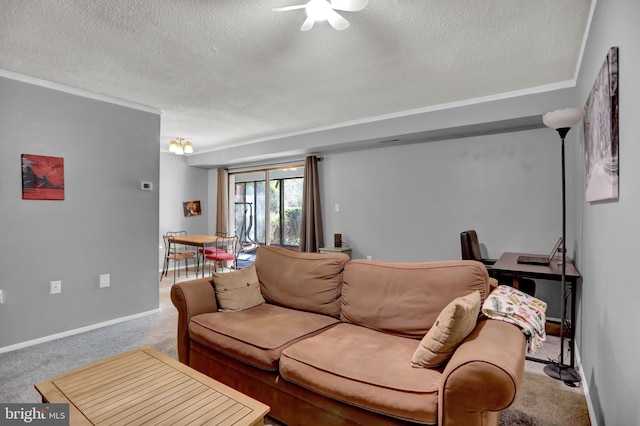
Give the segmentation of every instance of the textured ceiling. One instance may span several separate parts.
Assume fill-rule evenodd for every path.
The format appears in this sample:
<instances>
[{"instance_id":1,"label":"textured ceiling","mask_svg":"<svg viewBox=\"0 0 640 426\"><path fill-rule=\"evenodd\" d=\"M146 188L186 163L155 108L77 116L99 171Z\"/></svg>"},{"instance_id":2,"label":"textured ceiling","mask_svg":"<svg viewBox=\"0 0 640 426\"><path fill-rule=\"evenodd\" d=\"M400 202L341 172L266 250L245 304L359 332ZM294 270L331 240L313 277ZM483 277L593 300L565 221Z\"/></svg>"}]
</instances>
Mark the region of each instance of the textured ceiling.
<instances>
[{"instance_id":1,"label":"textured ceiling","mask_svg":"<svg viewBox=\"0 0 640 426\"><path fill-rule=\"evenodd\" d=\"M587 26L591 0L373 0L360 12L340 12L352 25L344 31L336 31L326 23L317 23L310 32L298 31L306 16L304 10L273 12L272 8L304 3L296 0L0 0L0 69L10 71L156 108L162 111L161 147L164 151L170 139L180 136L193 140L196 153L357 120L573 80Z\"/></svg>"}]
</instances>

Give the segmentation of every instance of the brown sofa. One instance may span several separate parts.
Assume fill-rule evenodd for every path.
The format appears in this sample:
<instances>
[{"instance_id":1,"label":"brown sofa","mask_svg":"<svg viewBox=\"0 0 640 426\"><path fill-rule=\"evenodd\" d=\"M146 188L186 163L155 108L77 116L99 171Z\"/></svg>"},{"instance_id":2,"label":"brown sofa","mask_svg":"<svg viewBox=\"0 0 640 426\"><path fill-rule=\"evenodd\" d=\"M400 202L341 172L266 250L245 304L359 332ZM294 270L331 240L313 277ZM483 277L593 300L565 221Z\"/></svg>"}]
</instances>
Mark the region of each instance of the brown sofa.
<instances>
[{"instance_id":1,"label":"brown sofa","mask_svg":"<svg viewBox=\"0 0 640 426\"><path fill-rule=\"evenodd\" d=\"M261 247L258 251L255 266L262 294L267 302L241 311L219 312L214 289L208 278L175 284L171 291L172 300L178 311L178 352L180 361L270 406L270 415L288 425L384 425L389 424L498 425L500 412L514 403L522 379L525 356L525 337L519 328L508 323L480 317L474 330L458 347L445 365L435 368L414 368L410 363L413 353L444 307L452 300L478 290L483 302L489 291L489 279L486 268L477 261L398 263L350 259L344 254L299 253L275 247Z\"/></svg>"}]
</instances>

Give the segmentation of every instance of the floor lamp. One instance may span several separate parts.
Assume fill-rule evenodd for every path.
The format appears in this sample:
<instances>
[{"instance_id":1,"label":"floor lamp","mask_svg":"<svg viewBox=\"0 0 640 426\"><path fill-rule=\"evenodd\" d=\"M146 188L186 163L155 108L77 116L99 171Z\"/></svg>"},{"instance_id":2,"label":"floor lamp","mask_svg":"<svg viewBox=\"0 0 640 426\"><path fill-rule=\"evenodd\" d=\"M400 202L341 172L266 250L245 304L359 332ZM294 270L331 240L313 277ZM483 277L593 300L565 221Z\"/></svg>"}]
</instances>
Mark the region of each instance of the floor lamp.
<instances>
[{"instance_id":1,"label":"floor lamp","mask_svg":"<svg viewBox=\"0 0 640 426\"><path fill-rule=\"evenodd\" d=\"M543 122L546 126L554 129L559 133L561 140L562 184L562 232L561 281L562 295L560 333L560 340L561 344L560 353L560 357L558 363L552 363L545 366L544 370L547 375L570 384L580 381L580 376L575 370L564 363L564 329L566 313L566 207L565 184L565 138L570 129L582 119L584 115L584 109L580 108L568 108L570 109L557 110L543 115ZM571 324L572 328L576 324ZM575 356L572 352L571 357Z\"/></svg>"}]
</instances>

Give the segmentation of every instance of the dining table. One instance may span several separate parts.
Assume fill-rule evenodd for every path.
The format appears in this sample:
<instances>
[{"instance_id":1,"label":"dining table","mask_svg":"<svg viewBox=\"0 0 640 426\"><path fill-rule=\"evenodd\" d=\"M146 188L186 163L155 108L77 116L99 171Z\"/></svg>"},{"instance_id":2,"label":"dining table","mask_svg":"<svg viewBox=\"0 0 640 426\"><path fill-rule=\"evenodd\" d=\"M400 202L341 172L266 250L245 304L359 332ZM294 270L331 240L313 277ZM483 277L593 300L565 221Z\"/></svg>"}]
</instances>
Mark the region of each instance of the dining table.
<instances>
[{"instance_id":1,"label":"dining table","mask_svg":"<svg viewBox=\"0 0 640 426\"><path fill-rule=\"evenodd\" d=\"M174 244L181 244L198 248L198 254L196 257L197 266L196 267L196 278L200 267L200 260L202 257L202 276L204 279L204 266L205 248L215 246L222 237L214 235L194 234L190 235L182 235L169 237Z\"/></svg>"}]
</instances>

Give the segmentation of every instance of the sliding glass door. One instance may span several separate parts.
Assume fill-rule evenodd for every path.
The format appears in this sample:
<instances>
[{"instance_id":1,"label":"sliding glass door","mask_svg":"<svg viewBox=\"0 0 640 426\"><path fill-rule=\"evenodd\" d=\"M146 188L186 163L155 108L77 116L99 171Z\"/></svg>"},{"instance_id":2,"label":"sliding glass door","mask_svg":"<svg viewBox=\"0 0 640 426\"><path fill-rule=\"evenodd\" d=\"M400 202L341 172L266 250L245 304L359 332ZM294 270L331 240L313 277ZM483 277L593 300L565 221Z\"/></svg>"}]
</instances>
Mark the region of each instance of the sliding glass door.
<instances>
[{"instance_id":1,"label":"sliding glass door","mask_svg":"<svg viewBox=\"0 0 640 426\"><path fill-rule=\"evenodd\" d=\"M242 243L245 251L250 250L260 245L275 245L293 248L298 248L300 239L300 228L302 201L303 175L304 171L302 165L273 169L245 171L230 174L230 194L233 194L233 202L229 204L232 210L230 217L234 217L234 228ZM268 181L268 193L266 190Z\"/></svg>"}]
</instances>

